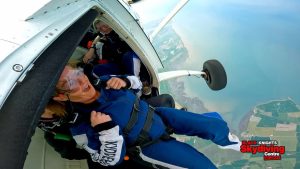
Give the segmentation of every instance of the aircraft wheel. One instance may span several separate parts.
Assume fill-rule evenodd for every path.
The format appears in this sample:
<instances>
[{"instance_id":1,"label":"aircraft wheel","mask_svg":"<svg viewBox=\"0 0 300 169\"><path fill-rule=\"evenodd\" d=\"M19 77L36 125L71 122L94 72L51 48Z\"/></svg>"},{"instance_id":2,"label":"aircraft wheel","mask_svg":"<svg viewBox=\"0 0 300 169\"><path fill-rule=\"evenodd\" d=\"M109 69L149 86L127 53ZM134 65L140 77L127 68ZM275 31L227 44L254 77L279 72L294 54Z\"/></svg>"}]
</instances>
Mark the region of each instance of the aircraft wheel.
<instances>
[{"instance_id":1,"label":"aircraft wheel","mask_svg":"<svg viewBox=\"0 0 300 169\"><path fill-rule=\"evenodd\" d=\"M207 60L203 65L203 70L201 70L207 74L203 76L202 76L206 81L207 85L213 90L219 90L224 89L227 83L227 76L224 68L220 62L216 60Z\"/></svg>"}]
</instances>

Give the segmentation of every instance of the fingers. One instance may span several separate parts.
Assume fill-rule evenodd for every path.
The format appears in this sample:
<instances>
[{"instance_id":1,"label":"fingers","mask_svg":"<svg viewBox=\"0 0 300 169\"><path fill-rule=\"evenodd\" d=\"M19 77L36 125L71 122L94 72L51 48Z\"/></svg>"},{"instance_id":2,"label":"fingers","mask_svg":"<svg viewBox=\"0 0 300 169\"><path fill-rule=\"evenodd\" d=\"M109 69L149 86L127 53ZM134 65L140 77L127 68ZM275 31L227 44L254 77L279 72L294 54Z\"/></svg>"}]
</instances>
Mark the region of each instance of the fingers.
<instances>
[{"instance_id":1,"label":"fingers","mask_svg":"<svg viewBox=\"0 0 300 169\"><path fill-rule=\"evenodd\" d=\"M93 125L93 121L94 123L97 117L97 112L96 111L92 111L91 114L90 120Z\"/></svg>"},{"instance_id":2,"label":"fingers","mask_svg":"<svg viewBox=\"0 0 300 169\"><path fill-rule=\"evenodd\" d=\"M118 82L116 82L118 81L113 78L111 78L111 79L107 81L107 88L110 89L108 88L113 88L114 90L114 88Z\"/></svg>"},{"instance_id":3,"label":"fingers","mask_svg":"<svg viewBox=\"0 0 300 169\"><path fill-rule=\"evenodd\" d=\"M92 111L91 114L91 118L95 118L97 114L97 112L96 111Z\"/></svg>"},{"instance_id":4,"label":"fingers","mask_svg":"<svg viewBox=\"0 0 300 169\"><path fill-rule=\"evenodd\" d=\"M87 60L84 56L83 61L85 63L87 63Z\"/></svg>"},{"instance_id":5,"label":"fingers","mask_svg":"<svg viewBox=\"0 0 300 169\"><path fill-rule=\"evenodd\" d=\"M107 81L107 85L106 89L121 89L122 87L126 87L126 82L119 78L114 77L112 78L111 79Z\"/></svg>"},{"instance_id":6,"label":"fingers","mask_svg":"<svg viewBox=\"0 0 300 169\"><path fill-rule=\"evenodd\" d=\"M88 62L90 59L91 58L85 57L84 56L83 61L84 63L88 63Z\"/></svg>"}]
</instances>

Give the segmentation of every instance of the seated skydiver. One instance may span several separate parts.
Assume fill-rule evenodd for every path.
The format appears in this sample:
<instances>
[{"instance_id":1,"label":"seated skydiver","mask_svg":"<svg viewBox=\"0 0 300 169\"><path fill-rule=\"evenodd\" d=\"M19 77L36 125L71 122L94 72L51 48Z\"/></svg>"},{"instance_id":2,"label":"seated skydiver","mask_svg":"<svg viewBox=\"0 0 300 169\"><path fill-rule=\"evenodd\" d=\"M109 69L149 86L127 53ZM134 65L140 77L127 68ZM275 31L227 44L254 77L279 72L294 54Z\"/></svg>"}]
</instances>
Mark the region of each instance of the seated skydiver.
<instances>
[{"instance_id":1,"label":"seated skydiver","mask_svg":"<svg viewBox=\"0 0 300 169\"><path fill-rule=\"evenodd\" d=\"M94 64L89 64L85 65L85 69L89 69L91 70L86 72L92 72L98 76L114 74L121 74L134 75L140 78L143 84L142 92L145 96L149 96L152 91L148 81L148 73L146 68L141 62L138 56L133 51L125 41L120 38L118 34L109 26L105 23L98 19L93 22L94 29L98 32L98 36L93 41L89 50L86 54L83 59L84 63L89 63L91 59L93 63L97 62L101 63L95 65L93 69L90 67ZM92 76L88 73L88 77Z\"/></svg>"},{"instance_id":2,"label":"seated skydiver","mask_svg":"<svg viewBox=\"0 0 300 169\"><path fill-rule=\"evenodd\" d=\"M72 108L71 105L67 106L63 103L50 100L46 107L45 111L42 115L38 125L44 132L45 130L44 137L48 144L54 148L56 152L60 154L62 158L65 158L71 160L78 160L87 159L89 169L107 168L96 163L92 161L90 156L88 152L82 149L76 147L76 143L72 137L70 132L69 127L76 122L77 118L77 113L70 113ZM108 81L104 81L109 78L108 76L99 77L105 82L107 87L114 88L118 88L119 84L123 82L130 83L130 87L137 89L140 87L140 82L135 76L127 77L128 79L125 81L119 78L115 77L110 78ZM126 163L116 167L108 167L111 168L119 168L117 169L126 168L131 166L138 167L142 167L141 165L134 163L135 164L130 163Z\"/></svg>"},{"instance_id":3,"label":"seated skydiver","mask_svg":"<svg viewBox=\"0 0 300 169\"><path fill-rule=\"evenodd\" d=\"M137 147L139 157L143 160L161 166L171 168L216 168L214 164L206 157L191 146L173 139L164 140L160 138L166 134L166 126L170 126L173 130L175 134L182 134L190 136L197 136L201 138L210 140L222 148L227 149L240 150L240 142L237 136L230 133L227 124L218 113L214 112L202 114L198 114L164 107L156 108L149 107L147 103L138 99L130 90L114 90L124 88L127 83L122 83L115 89L103 88L95 89L83 74L79 75L78 71L70 67L66 66L62 73L56 86L57 95L53 97L54 100L61 101L69 101L73 103L74 109L80 113L84 120L71 127L71 132L77 144L90 153L92 160L104 166L112 166L120 163L125 155L126 147Z\"/></svg>"},{"instance_id":4,"label":"seated skydiver","mask_svg":"<svg viewBox=\"0 0 300 169\"><path fill-rule=\"evenodd\" d=\"M133 161L129 161L121 164L122 165L111 167L106 167L102 166L97 163L93 162L88 152L83 149L77 148L76 144L77 145L70 132L69 127L76 122L76 113L72 113L66 110L66 106L63 103L50 100L46 107L45 111L43 113L39 122L38 127L45 131L44 136L45 139L50 146L54 148L54 150L60 154L62 158L73 160L82 160L87 159L88 169L112 168L116 169L135 168L144 168L146 167L138 163L134 163Z\"/></svg>"},{"instance_id":5,"label":"seated skydiver","mask_svg":"<svg viewBox=\"0 0 300 169\"><path fill-rule=\"evenodd\" d=\"M98 163L94 163L91 159L89 154L84 150L76 147L76 143L72 137L69 128L72 125L76 122L78 113L72 112L72 106L68 103L57 102L52 100L50 100L46 107L45 111L42 115L38 125L44 132L45 130L44 137L48 144L54 148L56 152L60 154L62 158L65 158L71 160L75 159L76 160L87 159L89 169L94 169L101 167ZM150 98L149 102L153 103L153 106L174 107L174 101L172 96L166 94L156 97ZM107 75L99 78L108 86L112 88L117 87L121 80L116 77L112 77L112 81L104 81L108 79ZM142 164L131 162L122 163L120 166L112 168L115 168L141 167L146 168ZM128 77L132 79L130 80L128 79L129 82L136 85L129 85L135 90L140 88L140 84L139 80L135 77Z\"/></svg>"},{"instance_id":6,"label":"seated skydiver","mask_svg":"<svg viewBox=\"0 0 300 169\"><path fill-rule=\"evenodd\" d=\"M139 57L135 54L125 41L123 41L115 31L110 27L108 25L97 19L96 19L93 24L95 28L99 33L99 34L94 40L89 50L83 58L83 63L96 62L100 64L95 64L94 72L100 76L104 75L113 74L121 74L134 75L139 77L140 69L141 65Z\"/></svg>"}]
</instances>

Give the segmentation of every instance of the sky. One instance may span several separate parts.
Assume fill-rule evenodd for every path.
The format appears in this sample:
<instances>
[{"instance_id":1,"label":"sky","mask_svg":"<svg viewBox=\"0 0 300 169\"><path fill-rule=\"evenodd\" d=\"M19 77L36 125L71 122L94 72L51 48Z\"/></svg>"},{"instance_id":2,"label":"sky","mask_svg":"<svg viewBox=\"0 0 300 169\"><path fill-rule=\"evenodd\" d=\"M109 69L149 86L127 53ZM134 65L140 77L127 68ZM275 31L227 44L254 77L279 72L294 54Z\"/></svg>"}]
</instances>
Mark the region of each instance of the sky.
<instances>
[{"instance_id":1,"label":"sky","mask_svg":"<svg viewBox=\"0 0 300 169\"><path fill-rule=\"evenodd\" d=\"M199 97L204 103L209 110L213 110L225 113L234 113L232 117L240 119L256 105L270 100L285 99L290 97L298 104L300 104L300 80L298 75L300 59L300 1L292 0L263 1L257 0L250 1L240 0L228 0L224 1L218 0L190 0L185 6L171 21L175 30L180 36L189 52L190 56L186 63L180 68L196 69L200 69L205 60L212 59L217 59L222 63L226 70L228 79L228 83L225 89L217 92L209 90L204 81L199 82L199 79L193 78L186 78L180 79L185 82L186 92L193 97ZM150 0L144 0L135 4L134 8L140 16L141 20L144 25L155 20L161 20L168 12L172 10L178 1L164 0L166 1Z\"/></svg>"}]
</instances>

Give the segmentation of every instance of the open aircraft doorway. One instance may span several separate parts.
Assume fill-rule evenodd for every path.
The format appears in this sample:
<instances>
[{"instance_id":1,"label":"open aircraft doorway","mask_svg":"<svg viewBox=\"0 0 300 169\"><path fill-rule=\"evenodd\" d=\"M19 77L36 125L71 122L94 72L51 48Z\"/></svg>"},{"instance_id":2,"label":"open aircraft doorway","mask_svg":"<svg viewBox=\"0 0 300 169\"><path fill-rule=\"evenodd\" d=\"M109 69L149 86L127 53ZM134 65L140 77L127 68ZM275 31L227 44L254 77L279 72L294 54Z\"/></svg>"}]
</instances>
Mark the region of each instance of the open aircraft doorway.
<instances>
[{"instance_id":1,"label":"open aircraft doorway","mask_svg":"<svg viewBox=\"0 0 300 169\"><path fill-rule=\"evenodd\" d=\"M157 1L145 0L134 3L130 6L123 1L102 0L104 1L53 0L43 2L34 6L27 6L32 2L28 0L23 6L29 13L10 18L4 18L9 24L1 29L0 44L4 49L0 57L0 77L2 81L0 85L0 134L1 138L0 168L71 168L87 168L86 161L73 161L63 160L44 140L42 131L34 129L50 97L53 97L54 89L64 67L71 60L77 63L92 46L87 47L85 41L88 32L94 33L93 23L97 18L108 24L118 35L140 58L143 74L141 78L151 90L143 94L145 98L167 93L172 95L177 105L186 107L189 111L198 112L217 111L221 113L233 133L242 138L244 147L239 153L228 150L220 150L217 146L195 137L175 136L177 140L188 143L207 156L219 168L274 168L299 168L298 159L299 97L297 93L300 82L294 74L300 70L295 64L299 63L299 37L296 30L299 30L299 3L290 1L274 3L254 2L248 3L233 1L228 2L194 1ZM5 8L13 9L15 4L11 4ZM154 8L156 13L150 13L146 11ZM57 136L61 139L69 139L64 136ZM137 166L136 162L128 166ZM36 135L30 140L35 131ZM186 78L180 76L191 76Z\"/></svg>"},{"instance_id":2,"label":"open aircraft doorway","mask_svg":"<svg viewBox=\"0 0 300 169\"><path fill-rule=\"evenodd\" d=\"M299 116L298 118L300 101L298 89L300 81L297 77L300 50L297 45L300 40L298 33L300 20L299 15L300 2L290 1L267 2L255 1L248 2L232 1L202 1L190 0L156 37L153 44L163 61L164 69L182 69L187 68L192 69L198 67L198 63L213 58L218 59L226 69L228 80L226 89L216 92L207 89L195 78L180 78L161 84L161 92L172 93L174 97L180 104L198 112L211 111L217 111L222 113L230 124L230 128L236 131L242 140L253 140L243 147L243 153L231 152L229 156L226 151L221 151L214 145L196 138L180 138L184 141L189 143L205 154L217 164L219 168L284 168L294 169L299 168ZM158 25L164 16L174 8L179 1L163 1L148 0L131 5L139 15L142 24L146 31L150 35L154 25ZM244 149L249 146L262 147L264 143L269 147L273 143L277 143L275 150L265 154L264 150L254 153L254 149ZM151 8L155 8L155 14L151 13ZM265 142L257 142L262 140Z\"/></svg>"},{"instance_id":3,"label":"open aircraft doorway","mask_svg":"<svg viewBox=\"0 0 300 169\"><path fill-rule=\"evenodd\" d=\"M85 46L85 39L87 35L95 30L94 22L98 19L107 24L119 37L123 41L137 54L141 62L141 73L143 70L143 78L150 89L150 96L142 92L142 96L149 97L157 96L159 93L159 85L161 81L176 77L194 75L204 79L209 87L214 90L221 90L226 86L227 82L226 73L221 63L216 60L211 59L206 62L196 71L183 70L158 73L158 69L163 67L161 61L148 38L143 31L140 26L134 12L130 10L130 6L126 5L123 1L80 1L74 0L62 1L54 0L52 1L44 1L34 6L30 6L31 2L27 1L24 5L28 13L14 16L11 20L6 19L7 23L12 23L8 27L4 27L1 36L1 45L6 49L1 55L1 78L4 82L0 84L2 89L0 94L1 104L1 138L7 138L1 140L1 168L22 168L26 159L25 168L55 168L75 166L76 167L87 167L80 162L76 165L72 162L66 161L69 165L56 159L51 148L46 145L42 138L43 132L37 131L33 141L31 142L31 138L38 123L42 122L42 127L52 128L46 125L47 121L43 121L39 120L44 111L46 105L51 97L58 93L54 89L62 71L66 64L79 66L78 61L84 61L85 53L89 50L96 48L95 46ZM68 140L68 137L54 132L53 134L61 140ZM28 156L27 149L32 142ZM74 116L72 121L76 121L77 116ZM68 81L68 86L74 84ZM16 31L21 27L25 29ZM54 146L48 139L47 142ZM15 6L11 2L10 7ZM129 81L132 86L133 82Z\"/></svg>"}]
</instances>

